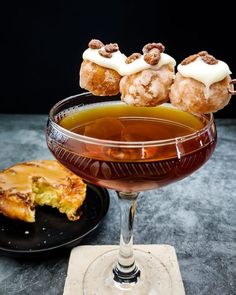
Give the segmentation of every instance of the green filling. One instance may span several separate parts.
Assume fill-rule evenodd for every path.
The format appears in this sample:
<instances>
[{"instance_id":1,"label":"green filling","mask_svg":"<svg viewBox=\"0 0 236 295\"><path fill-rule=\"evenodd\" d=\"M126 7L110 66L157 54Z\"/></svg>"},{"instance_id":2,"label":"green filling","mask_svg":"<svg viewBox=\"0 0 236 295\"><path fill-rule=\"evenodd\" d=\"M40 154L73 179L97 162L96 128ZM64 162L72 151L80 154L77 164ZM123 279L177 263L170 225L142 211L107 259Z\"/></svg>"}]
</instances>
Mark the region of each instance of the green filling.
<instances>
[{"instance_id":1,"label":"green filling","mask_svg":"<svg viewBox=\"0 0 236 295\"><path fill-rule=\"evenodd\" d=\"M46 205L54 207L58 207L60 198L59 197L56 191L51 188L51 187L44 183L43 184L37 183L33 183L32 188L32 190L35 195L35 203L41 206Z\"/></svg>"},{"instance_id":2,"label":"green filling","mask_svg":"<svg viewBox=\"0 0 236 295\"><path fill-rule=\"evenodd\" d=\"M32 191L34 195L34 198L35 204L42 206L47 205L58 209L61 213L65 213L70 220L77 220L78 216L76 211L77 207L77 205L73 205L73 202L68 204L68 199L67 202L63 202L55 189L54 189L50 186L48 184L35 181L36 182L33 181L32 187Z\"/></svg>"}]
</instances>

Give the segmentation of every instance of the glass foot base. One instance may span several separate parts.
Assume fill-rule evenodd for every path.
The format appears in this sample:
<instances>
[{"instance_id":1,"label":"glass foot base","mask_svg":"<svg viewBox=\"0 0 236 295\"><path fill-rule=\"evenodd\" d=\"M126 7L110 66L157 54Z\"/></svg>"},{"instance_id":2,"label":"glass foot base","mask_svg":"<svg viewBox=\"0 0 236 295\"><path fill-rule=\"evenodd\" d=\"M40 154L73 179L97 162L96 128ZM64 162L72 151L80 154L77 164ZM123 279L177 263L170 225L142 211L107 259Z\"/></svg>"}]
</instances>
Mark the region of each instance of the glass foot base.
<instances>
[{"instance_id":1,"label":"glass foot base","mask_svg":"<svg viewBox=\"0 0 236 295\"><path fill-rule=\"evenodd\" d=\"M86 295L153 295L172 295L172 285L171 278L167 269L163 263L149 252L147 252L140 250L134 250L136 264L139 269L141 274L137 282L138 283L124 284L118 283L113 280L114 275L112 271L116 263L118 255L118 250L112 250L100 256L90 264L85 274L83 282L83 294Z\"/></svg>"}]
</instances>

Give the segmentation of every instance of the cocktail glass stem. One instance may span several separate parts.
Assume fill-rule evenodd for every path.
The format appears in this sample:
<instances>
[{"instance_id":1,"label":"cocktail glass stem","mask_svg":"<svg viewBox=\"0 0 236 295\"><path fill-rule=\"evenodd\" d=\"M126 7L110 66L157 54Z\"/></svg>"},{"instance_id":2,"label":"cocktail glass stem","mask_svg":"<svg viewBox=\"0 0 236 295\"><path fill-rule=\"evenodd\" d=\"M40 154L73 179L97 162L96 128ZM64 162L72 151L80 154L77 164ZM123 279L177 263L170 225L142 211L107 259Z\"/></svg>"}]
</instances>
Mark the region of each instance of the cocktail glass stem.
<instances>
[{"instance_id":1,"label":"cocktail glass stem","mask_svg":"<svg viewBox=\"0 0 236 295\"><path fill-rule=\"evenodd\" d=\"M120 225L121 229L120 236L120 245L118 257L118 261L113 269L114 279L115 283L121 286L121 287L130 286L137 283L138 279L140 276L140 271L136 265L134 256L133 251L133 224L136 207L136 203L139 193L133 192L117 192L120 208Z\"/></svg>"}]
</instances>

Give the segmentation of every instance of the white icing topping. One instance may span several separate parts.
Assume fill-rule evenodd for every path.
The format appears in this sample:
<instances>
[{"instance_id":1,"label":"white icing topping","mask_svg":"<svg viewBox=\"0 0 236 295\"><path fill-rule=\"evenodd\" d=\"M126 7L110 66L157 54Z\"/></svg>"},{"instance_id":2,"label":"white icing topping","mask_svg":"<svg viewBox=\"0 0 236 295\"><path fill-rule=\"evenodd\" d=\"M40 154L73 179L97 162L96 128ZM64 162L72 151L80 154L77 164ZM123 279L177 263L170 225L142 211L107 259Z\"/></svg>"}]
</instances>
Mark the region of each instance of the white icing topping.
<instances>
[{"instance_id":1,"label":"white icing topping","mask_svg":"<svg viewBox=\"0 0 236 295\"><path fill-rule=\"evenodd\" d=\"M206 63L199 57L197 59L190 63L186 65L183 65L179 64L177 68L180 74L185 77L192 78L203 83L206 87L209 87L213 84L224 79L227 75L231 74L231 72L228 66L225 62L219 60L216 64L211 65Z\"/></svg>"},{"instance_id":2,"label":"white icing topping","mask_svg":"<svg viewBox=\"0 0 236 295\"><path fill-rule=\"evenodd\" d=\"M154 70L158 70L164 65L170 64L173 68L176 64L175 60L170 56L168 54L162 53L159 61L158 64L153 66L145 62L143 58L143 55L139 58L132 62L133 63L127 64L125 62L127 57L119 51L113 53L111 58L107 58L100 55L98 51L98 49L93 49L89 48L83 52L83 58L84 60L88 60L97 64L104 67L112 69L116 71L122 76L130 75L141 71L149 69Z\"/></svg>"}]
</instances>

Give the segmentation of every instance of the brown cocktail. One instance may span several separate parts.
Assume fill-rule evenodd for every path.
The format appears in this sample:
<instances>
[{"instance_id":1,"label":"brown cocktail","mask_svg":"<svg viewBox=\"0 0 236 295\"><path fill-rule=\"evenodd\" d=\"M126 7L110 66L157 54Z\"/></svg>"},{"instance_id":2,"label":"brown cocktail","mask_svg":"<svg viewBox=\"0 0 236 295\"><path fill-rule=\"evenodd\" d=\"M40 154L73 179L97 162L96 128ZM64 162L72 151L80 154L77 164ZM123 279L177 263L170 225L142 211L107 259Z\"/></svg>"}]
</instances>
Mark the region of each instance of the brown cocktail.
<instances>
[{"instance_id":1,"label":"brown cocktail","mask_svg":"<svg viewBox=\"0 0 236 295\"><path fill-rule=\"evenodd\" d=\"M99 257L88 269L84 282L84 294L95 294L89 282L93 281L98 294L119 294L120 290L127 290L128 294L147 294L151 290L163 290L163 286L153 279L157 277L157 272L161 270L165 282L171 279L165 269L153 256L150 260L150 253L137 253L135 262L132 247L132 228L137 196L139 192L160 187L184 178L202 166L209 158L213 152L216 142L216 130L212 115L195 115L178 110L168 104L150 108L128 106L119 101L113 101L109 98L95 97L90 94L82 94L64 100L55 105L50 113L47 131L47 141L49 149L60 162L78 175L89 182L108 188L117 190L121 208L121 245L118 257L118 263L115 263L116 253L111 252L106 254L106 259L101 262ZM94 272L101 273L101 277L91 277ZM172 294L167 289L166 295ZM145 283L147 277L151 278Z\"/></svg>"}]
</instances>

